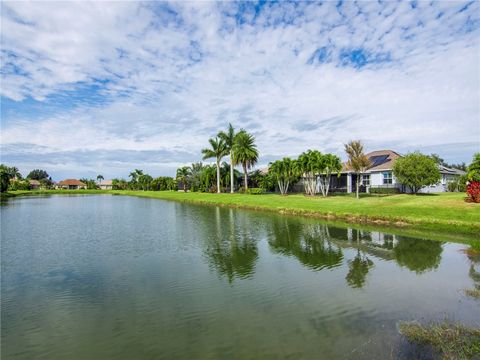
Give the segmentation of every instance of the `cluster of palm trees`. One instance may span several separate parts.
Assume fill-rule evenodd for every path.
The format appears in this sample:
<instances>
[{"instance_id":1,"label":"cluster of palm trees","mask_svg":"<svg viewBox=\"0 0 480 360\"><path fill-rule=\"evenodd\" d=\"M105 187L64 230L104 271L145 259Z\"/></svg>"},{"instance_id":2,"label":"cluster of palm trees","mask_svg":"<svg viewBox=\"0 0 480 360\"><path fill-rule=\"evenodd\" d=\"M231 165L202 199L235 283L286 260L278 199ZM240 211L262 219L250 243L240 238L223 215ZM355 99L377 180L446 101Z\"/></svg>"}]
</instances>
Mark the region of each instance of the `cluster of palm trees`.
<instances>
[{"instance_id":1,"label":"cluster of palm trees","mask_svg":"<svg viewBox=\"0 0 480 360\"><path fill-rule=\"evenodd\" d=\"M230 192L234 193L235 166L241 165L243 169L244 179L244 189L248 192L248 170L257 163L259 156L254 136L243 129L237 132L230 123L227 131L220 131L215 138L209 138L209 147L202 149L203 160L214 158L216 163L215 169L216 171L216 192L219 193L221 192L222 169L221 162L225 156L229 155L230 187ZM182 182L185 185L188 179L192 177L193 166L191 167L183 167L177 170L177 180ZM207 175L209 170L207 169Z\"/></svg>"},{"instance_id":2,"label":"cluster of palm trees","mask_svg":"<svg viewBox=\"0 0 480 360\"><path fill-rule=\"evenodd\" d=\"M282 195L286 195L289 189L289 185L297 181L302 177L305 193L312 196L316 194L319 187L323 196L327 196L329 191L331 175L335 173L339 175L342 169L342 164L340 158L333 154L323 154L317 150L308 150L300 155L295 161L287 157L281 160L278 160L270 164L269 171L270 176L274 177L278 185L280 191Z\"/></svg>"},{"instance_id":3,"label":"cluster of palm trees","mask_svg":"<svg viewBox=\"0 0 480 360\"><path fill-rule=\"evenodd\" d=\"M112 188L116 190L141 190L146 191L150 190L154 191L175 190L177 187L175 180L171 177L166 176L162 176L154 178L140 169L136 169L129 174L130 181L123 179L112 179ZM102 175L97 175L97 181L104 180Z\"/></svg>"}]
</instances>

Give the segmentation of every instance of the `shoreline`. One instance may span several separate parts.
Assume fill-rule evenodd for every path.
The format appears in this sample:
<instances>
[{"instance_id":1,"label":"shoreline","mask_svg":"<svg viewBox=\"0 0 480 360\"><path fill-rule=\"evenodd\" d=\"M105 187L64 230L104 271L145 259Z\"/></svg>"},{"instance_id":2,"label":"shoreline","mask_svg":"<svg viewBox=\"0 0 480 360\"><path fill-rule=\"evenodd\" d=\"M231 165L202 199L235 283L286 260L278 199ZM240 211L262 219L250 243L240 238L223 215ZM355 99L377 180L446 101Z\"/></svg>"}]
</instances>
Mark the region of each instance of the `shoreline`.
<instances>
[{"instance_id":1,"label":"shoreline","mask_svg":"<svg viewBox=\"0 0 480 360\"><path fill-rule=\"evenodd\" d=\"M360 209L372 210L364 203L368 198L358 200L345 196L332 196L326 199L319 197L312 198L301 195L294 195L284 196L273 194L267 195L189 193L170 191L99 190L43 190L41 191L19 191L2 194L2 199L21 196L44 195L91 195L102 194L140 197L202 205L216 206L266 212L289 216L318 219L342 226L358 227L387 232L394 232L408 236L425 238L438 241L468 244L480 251L480 240L476 234L480 234L480 219L478 222L458 219L426 218L418 218L414 220L410 217L395 216L382 214L380 209L376 210L373 214L361 213ZM333 202L337 201L343 205L360 206L359 209L350 211L343 209L332 209L326 212L324 202ZM397 200L392 196L377 200L375 196L371 202L386 202L390 207L405 206L396 204ZM480 218L480 206L474 208L473 216ZM403 195L408 200L418 200L413 195ZM463 205L473 209L474 204ZM430 206L430 210L435 209L435 206ZM266 204L265 199L269 200Z\"/></svg>"}]
</instances>

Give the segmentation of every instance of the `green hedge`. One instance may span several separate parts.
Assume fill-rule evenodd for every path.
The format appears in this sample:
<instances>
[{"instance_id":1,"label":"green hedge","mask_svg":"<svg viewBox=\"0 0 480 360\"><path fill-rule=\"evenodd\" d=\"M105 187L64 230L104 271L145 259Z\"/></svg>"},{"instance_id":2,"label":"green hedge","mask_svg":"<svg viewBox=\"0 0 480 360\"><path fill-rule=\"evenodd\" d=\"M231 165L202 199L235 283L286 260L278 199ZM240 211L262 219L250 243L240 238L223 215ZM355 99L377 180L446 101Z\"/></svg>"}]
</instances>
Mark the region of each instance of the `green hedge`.
<instances>
[{"instance_id":1,"label":"green hedge","mask_svg":"<svg viewBox=\"0 0 480 360\"><path fill-rule=\"evenodd\" d=\"M371 187L369 190L370 194L396 194L400 193L400 190L398 188L394 187L389 188L385 187Z\"/></svg>"},{"instance_id":2,"label":"green hedge","mask_svg":"<svg viewBox=\"0 0 480 360\"><path fill-rule=\"evenodd\" d=\"M261 188L249 188L248 190L248 194L255 195L264 194L266 192L265 189Z\"/></svg>"}]
</instances>

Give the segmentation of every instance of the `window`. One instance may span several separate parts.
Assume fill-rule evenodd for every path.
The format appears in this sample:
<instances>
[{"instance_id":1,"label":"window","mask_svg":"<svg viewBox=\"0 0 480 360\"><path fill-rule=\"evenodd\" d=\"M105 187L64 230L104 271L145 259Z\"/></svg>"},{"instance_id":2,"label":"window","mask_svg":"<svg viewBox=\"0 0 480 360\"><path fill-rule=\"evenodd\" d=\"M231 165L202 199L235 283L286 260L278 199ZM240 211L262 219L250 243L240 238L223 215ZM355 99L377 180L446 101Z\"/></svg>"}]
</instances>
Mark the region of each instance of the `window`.
<instances>
[{"instance_id":1,"label":"window","mask_svg":"<svg viewBox=\"0 0 480 360\"><path fill-rule=\"evenodd\" d=\"M385 185L392 184L393 181L392 176L392 172L384 172L382 173L383 177L383 184Z\"/></svg>"},{"instance_id":2,"label":"window","mask_svg":"<svg viewBox=\"0 0 480 360\"><path fill-rule=\"evenodd\" d=\"M367 175L362 175L361 184L364 186L369 186L370 184L370 174L365 174Z\"/></svg>"}]
</instances>

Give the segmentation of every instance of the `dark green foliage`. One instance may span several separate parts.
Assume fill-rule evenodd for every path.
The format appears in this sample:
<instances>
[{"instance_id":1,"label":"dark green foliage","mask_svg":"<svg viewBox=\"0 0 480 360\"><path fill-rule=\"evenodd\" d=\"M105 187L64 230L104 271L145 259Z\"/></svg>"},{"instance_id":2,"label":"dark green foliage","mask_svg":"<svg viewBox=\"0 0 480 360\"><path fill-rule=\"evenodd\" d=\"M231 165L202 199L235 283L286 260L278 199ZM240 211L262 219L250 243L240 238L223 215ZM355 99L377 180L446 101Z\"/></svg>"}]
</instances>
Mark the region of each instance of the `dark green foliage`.
<instances>
[{"instance_id":1,"label":"dark green foliage","mask_svg":"<svg viewBox=\"0 0 480 360\"><path fill-rule=\"evenodd\" d=\"M33 170L27 175L27 179L36 180L41 181L39 180L45 179L49 179L50 177L48 173L44 170L38 169L34 169L36 170Z\"/></svg>"},{"instance_id":2,"label":"dark green foliage","mask_svg":"<svg viewBox=\"0 0 480 360\"><path fill-rule=\"evenodd\" d=\"M30 190L30 185L28 181L26 180L16 180L14 181L10 181L10 183L8 187L8 190L12 191L23 190Z\"/></svg>"},{"instance_id":3,"label":"dark green foliage","mask_svg":"<svg viewBox=\"0 0 480 360\"><path fill-rule=\"evenodd\" d=\"M127 190L128 188L128 182L124 179L113 179L112 182L112 189L115 190Z\"/></svg>"},{"instance_id":4,"label":"dark green foliage","mask_svg":"<svg viewBox=\"0 0 480 360\"><path fill-rule=\"evenodd\" d=\"M271 192L275 191L275 181L269 172L269 174L262 173L261 171L257 170L249 174L249 179L250 185L254 188L260 188L264 190L264 192Z\"/></svg>"},{"instance_id":5,"label":"dark green foliage","mask_svg":"<svg viewBox=\"0 0 480 360\"><path fill-rule=\"evenodd\" d=\"M177 190L177 184L175 180L171 177L157 177L151 181L150 188L150 190L157 191Z\"/></svg>"},{"instance_id":6,"label":"dark green foliage","mask_svg":"<svg viewBox=\"0 0 480 360\"><path fill-rule=\"evenodd\" d=\"M248 188L247 191L248 194L254 195L258 195L265 194L265 189L261 188Z\"/></svg>"},{"instance_id":7,"label":"dark green foliage","mask_svg":"<svg viewBox=\"0 0 480 360\"><path fill-rule=\"evenodd\" d=\"M480 153L475 153L472 162L468 167L467 178L468 181L476 181L480 182Z\"/></svg>"},{"instance_id":8,"label":"dark green foliage","mask_svg":"<svg viewBox=\"0 0 480 360\"><path fill-rule=\"evenodd\" d=\"M2 193L7 191L10 185L10 181L13 179L21 179L21 175L16 167L9 167L1 163L0 168L0 192L3 192Z\"/></svg>"},{"instance_id":9,"label":"dark green foliage","mask_svg":"<svg viewBox=\"0 0 480 360\"><path fill-rule=\"evenodd\" d=\"M400 193L400 190L398 188L394 187L370 187L369 192L370 190L370 194L396 194Z\"/></svg>"},{"instance_id":10,"label":"dark green foliage","mask_svg":"<svg viewBox=\"0 0 480 360\"><path fill-rule=\"evenodd\" d=\"M436 161L429 156L422 154L419 152L414 152L398 159L393 166L393 174L401 184L409 187L413 193L417 193L423 187L436 184L440 181L440 173Z\"/></svg>"}]
</instances>

